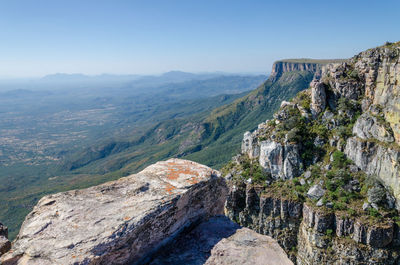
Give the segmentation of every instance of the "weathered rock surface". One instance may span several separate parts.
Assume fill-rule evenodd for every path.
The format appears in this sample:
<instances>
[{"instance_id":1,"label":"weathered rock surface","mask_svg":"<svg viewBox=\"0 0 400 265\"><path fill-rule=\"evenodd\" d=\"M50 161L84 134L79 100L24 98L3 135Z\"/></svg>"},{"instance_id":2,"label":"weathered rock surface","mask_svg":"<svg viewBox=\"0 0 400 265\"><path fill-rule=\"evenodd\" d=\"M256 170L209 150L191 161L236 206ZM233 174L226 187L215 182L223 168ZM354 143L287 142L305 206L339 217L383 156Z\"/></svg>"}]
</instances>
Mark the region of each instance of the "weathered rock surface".
<instances>
[{"instance_id":1,"label":"weathered rock surface","mask_svg":"<svg viewBox=\"0 0 400 265\"><path fill-rule=\"evenodd\" d=\"M0 256L9 251L11 247L11 243L8 239L8 228L1 223L0 224Z\"/></svg>"},{"instance_id":2,"label":"weathered rock surface","mask_svg":"<svg viewBox=\"0 0 400 265\"><path fill-rule=\"evenodd\" d=\"M10 252L1 257L2 264L122 264L142 262L152 252L167 242L186 226L200 219L222 213L227 190L224 179L217 177L217 172L205 166L190 161L175 159L172 159L149 166L139 173L94 187L82 190L76 190L52 195L42 198L32 212L28 215Z\"/></svg>"},{"instance_id":3,"label":"weathered rock surface","mask_svg":"<svg viewBox=\"0 0 400 265\"><path fill-rule=\"evenodd\" d=\"M298 145L288 143L284 145L278 142L270 140L261 142L260 147L259 162L261 167L263 167L266 171L270 173L273 178L278 179L291 179L298 176L302 174L301 167L301 159Z\"/></svg>"},{"instance_id":4,"label":"weathered rock surface","mask_svg":"<svg viewBox=\"0 0 400 265\"><path fill-rule=\"evenodd\" d=\"M371 141L366 141L356 137L350 137L347 141L345 153L359 168L368 174L377 176L385 185L393 190L393 193L397 200L397 207L400 209L399 201L400 197L400 151L392 148L388 148L384 146Z\"/></svg>"},{"instance_id":5,"label":"weathered rock surface","mask_svg":"<svg viewBox=\"0 0 400 265\"><path fill-rule=\"evenodd\" d=\"M345 216L341 213L335 213L319 207L314 207L308 204L289 200L276 195L274 196L262 194L262 189L250 184L231 183L228 198L225 205L226 214L232 220L259 233L273 237L288 254L291 260L299 264L347 264L398 264L400 260L400 252L396 250L396 246L400 245L400 236L399 227L390 221L383 221L379 224L371 224L359 219ZM292 252L293 247L297 249L297 253ZM325 250L330 245L330 251ZM368 260L372 263L362 263Z\"/></svg>"},{"instance_id":6,"label":"weathered rock surface","mask_svg":"<svg viewBox=\"0 0 400 265\"><path fill-rule=\"evenodd\" d=\"M315 200L319 200L325 193L325 190L319 185L317 184L313 186L308 190L307 195L310 198Z\"/></svg>"},{"instance_id":7,"label":"weathered rock surface","mask_svg":"<svg viewBox=\"0 0 400 265\"><path fill-rule=\"evenodd\" d=\"M244 135L242 142L241 150L243 154L249 154L247 155L251 158L254 158L259 156L259 148L257 140L255 136L254 136L249 132L245 132Z\"/></svg>"},{"instance_id":8,"label":"weathered rock surface","mask_svg":"<svg viewBox=\"0 0 400 265\"><path fill-rule=\"evenodd\" d=\"M326 96L325 87L324 83L319 80L315 79L310 85L311 89L311 112L315 118L318 114L325 110L326 104Z\"/></svg>"},{"instance_id":9,"label":"weathered rock surface","mask_svg":"<svg viewBox=\"0 0 400 265\"><path fill-rule=\"evenodd\" d=\"M278 61L273 64L272 68L271 77L275 79L279 78L282 74L286 72L299 71L307 71L314 72L317 77L321 74L322 67L328 62L309 62L311 63L305 62L300 62L282 61Z\"/></svg>"},{"instance_id":10,"label":"weathered rock surface","mask_svg":"<svg viewBox=\"0 0 400 265\"><path fill-rule=\"evenodd\" d=\"M221 240L211 251L211 256L204 265L274 265L276 264L287 265L294 264L288 259L286 254L275 240L268 236L258 234L255 232L247 228L241 228L235 232L232 236Z\"/></svg>"},{"instance_id":11,"label":"weathered rock surface","mask_svg":"<svg viewBox=\"0 0 400 265\"><path fill-rule=\"evenodd\" d=\"M357 120L353 128L353 134L364 140L367 140L372 138L382 142L390 143L394 141L394 138L391 131L390 131L380 122L379 122L377 118L373 116L369 113L363 113Z\"/></svg>"},{"instance_id":12,"label":"weathered rock surface","mask_svg":"<svg viewBox=\"0 0 400 265\"><path fill-rule=\"evenodd\" d=\"M365 51L356 56L355 60L356 62L355 66L359 74L365 82L365 94L367 99L370 103L382 105L384 116L389 123L394 133L394 137L397 144L400 144L400 60L400 49L397 44L393 47L379 47Z\"/></svg>"},{"instance_id":13,"label":"weathered rock surface","mask_svg":"<svg viewBox=\"0 0 400 265\"><path fill-rule=\"evenodd\" d=\"M193 265L214 264L292 264L281 247L270 237L261 235L249 229L243 228L223 216L218 216L201 223L186 233L183 233L170 244L154 255L155 257L148 265L184 265L189 264Z\"/></svg>"}]
</instances>

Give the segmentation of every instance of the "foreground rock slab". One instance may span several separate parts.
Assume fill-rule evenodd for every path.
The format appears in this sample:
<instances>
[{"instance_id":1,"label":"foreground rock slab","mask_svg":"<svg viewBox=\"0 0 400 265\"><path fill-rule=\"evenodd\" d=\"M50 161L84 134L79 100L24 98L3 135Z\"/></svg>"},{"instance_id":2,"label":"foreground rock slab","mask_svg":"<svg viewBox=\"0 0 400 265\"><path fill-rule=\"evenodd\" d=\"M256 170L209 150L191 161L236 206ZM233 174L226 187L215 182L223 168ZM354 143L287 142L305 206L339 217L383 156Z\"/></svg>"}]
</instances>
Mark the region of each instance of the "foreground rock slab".
<instances>
[{"instance_id":1,"label":"foreground rock slab","mask_svg":"<svg viewBox=\"0 0 400 265\"><path fill-rule=\"evenodd\" d=\"M25 220L10 252L1 257L0 263L5 264L133 264L142 263L157 249L168 242L186 226L201 219L222 213L227 189L224 180L217 176L217 172L208 167L190 161L177 159L172 159L149 166L139 173L91 188L60 193L42 198Z\"/></svg>"},{"instance_id":2,"label":"foreground rock slab","mask_svg":"<svg viewBox=\"0 0 400 265\"><path fill-rule=\"evenodd\" d=\"M206 261L205 265L274 265L278 264L283 265L293 265L292 261L289 259L284 251L275 240L268 236L259 234L247 228L242 228L238 230L231 236L222 240L213 247L210 258Z\"/></svg>"},{"instance_id":3,"label":"foreground rock slab","mask_svg":"<svg viewBox=\"0 0 400 265\"><path fill-rule=\"evenodd\" d=\"M250 264L255 265L260 264L292 264L281 247L270 237L261 235L249 229L241 227L224 216L217 216L203 222L194 227L190 230L183 233L172 243L157 253L149 265L175 265L232 264Z\"/></svg>"}]
</instances>

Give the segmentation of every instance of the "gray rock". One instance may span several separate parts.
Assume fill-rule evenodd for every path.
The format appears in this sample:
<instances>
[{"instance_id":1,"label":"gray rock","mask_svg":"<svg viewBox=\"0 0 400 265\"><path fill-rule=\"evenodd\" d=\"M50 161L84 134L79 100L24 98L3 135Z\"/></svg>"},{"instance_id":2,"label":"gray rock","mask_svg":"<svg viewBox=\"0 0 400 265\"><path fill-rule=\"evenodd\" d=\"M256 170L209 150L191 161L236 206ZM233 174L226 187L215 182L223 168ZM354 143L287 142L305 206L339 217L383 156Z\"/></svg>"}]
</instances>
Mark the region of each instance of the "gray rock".
<instances>
[{"instance_id":1,"label":"gray rock","mask_svg":"<svg viewBox=\"0 0 400 265\"><path fill-rule=\"evenodd\" d=\"M293 264L288 258L286 254L276 241L269 236L261 235L247 228L241 228L235 232L232 236L223 239L215 245L211 251L211 255L204 265L273 265L277 264L286 265L291 265Z\"/></svg>"},{"instance_id":2,"label":"gray rock","mask_svg":"<svg viewBox=\"0 0 400 265\"><path fill-rule=\"evenodd\" d=\"M369 209L371 207L369 203L365 202L364 202L362 207L363 211L365 211Z\"/></svg>"},{"instance_id":3,"label":"gray rock","mask_svg":"<svg viewBox=\"0 0 400 265\"><path fill-rule=\"evenodd\" d=\"M306 184L305 180L302 178L301 177L299 181L302 186Z\"/></svg>"},{"instance_id":4,"label":"gray rock","mask_svg":"<svg viewBox=\"0 0 400 265\"><path fill-rule=\"evenodd\" d=\"M316 204L317 207L320 207L324 205L322 198L321 200L320 198Z\"/></svg>"},{"instance_id":5,"label":"gray rock","mask_svg":"<svg viewBox=\"0 0 400 265\"><path fill-rule=\"evenodd\" d=\"M331 202L327 202L326 205L327 208L333 208L333 203Z\"/></svg>"},{"instance_id":6,"label":"gray rock","mask_svg":"<svg viewBox=\"0 0 400 265\"><path fill-rule=\"evenodd\" d=\"M356 137L352 137L347 140L345 151L344 151L348 158L352 160L358 167L369 175L377 176L380 181L386 186L390 188L393 192L394 197L397 199L397 208L400 209L400 205L398 205L400 197L400 162L400 151L382 146L374 142L364 141Z\"/></svg>"},{"instance_id":7,"label":"gray rock","mask_svg":"<svg viewBox=\"0 0 400 265\"><path fill-rule=\"evenodd\" d=\"M319 200L325 193L325 190L318 184L317 184L313 186L308 190L307 195L310 198L315 200Z\"/></svg>"},{"instance_id":8,"label":"gray rock","mask_svg":"<svg viewBox=\"0 0 400 265\"><path fill-rule=\"evenodd\" d=\"M311 177L311 171L306 171L303 176L304 176L305 179L307 179Z\"/></svg>"},{"instance_id":9,"label":"gray rock","mask_svg":"<svg viewBox=\"0 0 400 265\"><path fill-rule=\"evenodd\" d=\"M385 142L389 143L394 142L394 138L392 132L386 128L384 124L383 124L374 116L369 113L363 113L357 120L353 128L353 133L360 138L365 140L373 138L379 140L377 141Z\"/></svg>"},{"instance_id":10,"label":"gray rock","mask_svg":"<svg viewBox=\"0 0 400 265\"><path fill-rule=\"evenodd\" d=\"M248 131L244 133L244 134L241 147L241 152L242 154L246 154L251 158L255 158L259 156L259 151L260 153L259 146L257 140L257 138Z\"/></svg>"},{"instance_id":11,"label":"gray rock","mask_svg":"<svg viewBox=\"0 0 400 265\"><path fill-rule=\"evenodd\" d=\"M171 159L150 166L139 173L91 188L60 193L43 197L26 218L11 251L2 256L0 262L17 264L127 264L134 261L138 263L150 253L168 242L186 226L200 219L222 213L225 199L227 194L227 188L224 179L216 177L216 172L210 168L190 161L177 159Z\"/></svg>"},{"instance_id":12,"label":"gray rock","mask_svg":"<svg viewBox=\"0 0 400 265\"><path fill-rule=\"evenodd\" d=\"M349 168L350 172L355 173L356 173L360 170L359 169L356 165L350 165Z\"/></svg>"},{"instance_id":13,"label":"gray rock","mask_svg":"<svg viewBox=\"0 0 400 265\"><path fill-rule=\"evenodd\" d=\"M314 145L318 147L322 147L325 143L324 139L319 136L317 136L314 141Z\"/></svg>"},{"instance_id":14,"label":"gray rock","mask_svg":"<svg viewBox=\"0 0 400 265\"><path fill-rule=\"evenodd\" d=\"M314 79L311 83L310 85L311 89L311 101L312 99L311 106L311 112L313 116L314 117L315 117L320 113L324 111L326 107L326 97L325 86L320 80Z\"/></svg>"},{"instance_id":15,"label":"gray rock","mask_svg":"<svg viewBox=\"0 0 400 265\"><path fill-rule=\"evenodd\" d=\"M383 203L386 198L386 191L384 187L379 184L377 184L375 185L367 191L368 198L368 202L372 204L378 204Z\"/></svg>"},{"instance_id":16,"label":"gray rock","mask_svg":"<svg viewBox=\"0 0 400 265\"><path fill-rule=\"evenodd\" d=\"M296 144L290 144L282 145L281 143L269 140L261 142L259 161L261 167L271 174L274 179L291 179L300 176L302 172L301 169L301 160L299 148Z\"/></svg>"}]
</instances>

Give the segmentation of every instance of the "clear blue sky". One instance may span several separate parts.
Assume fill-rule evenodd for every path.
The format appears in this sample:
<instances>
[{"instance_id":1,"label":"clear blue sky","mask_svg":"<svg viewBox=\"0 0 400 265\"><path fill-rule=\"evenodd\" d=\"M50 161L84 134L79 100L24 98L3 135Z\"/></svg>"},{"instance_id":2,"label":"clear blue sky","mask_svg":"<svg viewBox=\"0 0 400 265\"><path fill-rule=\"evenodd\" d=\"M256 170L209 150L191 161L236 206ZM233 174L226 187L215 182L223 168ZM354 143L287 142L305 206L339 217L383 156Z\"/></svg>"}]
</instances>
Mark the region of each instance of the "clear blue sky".
<instances>
[{"instance_id":1,"label":"clear blue sky","mask_svg":"<svg viewBox=\"0 0 400 265\"><path fill-rule=\"evenodd\" d=\"M113 0L104 1L100 0L25 0L2 0L0 6L0 76L39 76L55 72L97 74L101 73L140 74L159 73L171 70L180 70L194 72L215 71L238 72L269 72L273 61L284 58L336 58L349 57L365 49L382 44L386 41L400 41L400 1L373 0L300 1L266 0L262 1L176 0L143 1Z\"/></svg>"}]
</instances>

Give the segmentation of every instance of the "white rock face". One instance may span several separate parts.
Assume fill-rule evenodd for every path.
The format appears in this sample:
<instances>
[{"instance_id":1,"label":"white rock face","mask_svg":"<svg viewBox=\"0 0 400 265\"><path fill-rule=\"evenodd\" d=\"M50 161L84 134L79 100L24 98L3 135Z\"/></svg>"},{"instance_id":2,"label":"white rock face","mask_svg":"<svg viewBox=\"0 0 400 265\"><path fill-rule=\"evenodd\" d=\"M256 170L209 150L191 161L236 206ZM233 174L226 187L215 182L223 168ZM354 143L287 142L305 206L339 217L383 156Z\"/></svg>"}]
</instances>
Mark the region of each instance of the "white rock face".
<instances>
[{"instance_id":1,"label":"white rock face","mask_svg":"<svg viewBox=\"0 0 400 265\"><path fill-rule=\"evenodd\" d=\"M223 207L227 191L224 180L218 176L217 172L208 167L189 161L177 159L171 159L150 166L139 173L97 186L82 190L76 190L48 196L41 199L30 214L26 218L11 251L2 256L0 262L2 264L134 264L142 261L148 254L167 242L183 228L187 225L199 219L223 213Z\"/></svg>"},{"instance_id":2,"label":"white rock face","mask_svg":"<svg viewBox=\"0 0 400 265\"><path fill-rule=\"evenodd\" d=\"M282 145L281 143L269 140L261 142L260 152L259 159L260 166L270 173L273 178L278 179L291 179L298 176L302 173L301 168L301 160L298 146L291 144Z\"/></svg>"},{"instance_id":3,"label":"white rock face","mask_svg":"<svg viewBox=\"0 0 400 265\"><path fill-rule=\"evenodd\" d=\"M242 154L249 154L247 155L251 158L254 158L259 156L259 148L257 140L255 136L253 136L251 132L248 131L244 133L244 136L242 142L241 148Z\"/></svg>"}]
</instances>

